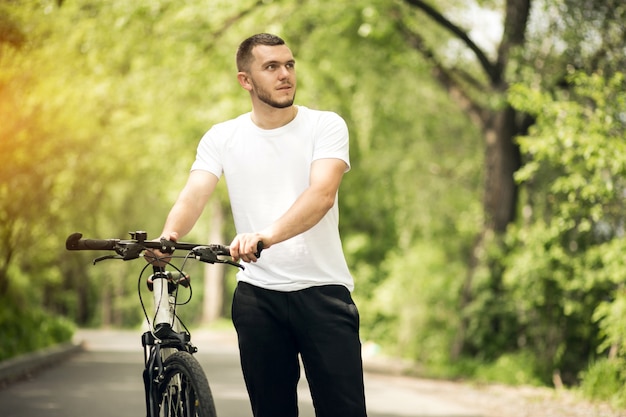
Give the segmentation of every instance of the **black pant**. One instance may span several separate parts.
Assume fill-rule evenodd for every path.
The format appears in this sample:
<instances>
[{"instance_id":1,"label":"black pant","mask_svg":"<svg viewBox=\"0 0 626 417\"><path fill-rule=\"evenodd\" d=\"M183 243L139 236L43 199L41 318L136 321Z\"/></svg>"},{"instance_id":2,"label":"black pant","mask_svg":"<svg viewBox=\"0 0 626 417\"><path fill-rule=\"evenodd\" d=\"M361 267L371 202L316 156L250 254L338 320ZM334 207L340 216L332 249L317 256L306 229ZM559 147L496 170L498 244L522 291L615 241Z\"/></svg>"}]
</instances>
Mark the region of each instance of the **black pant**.
<instances>
[{"instance_id":1,"label":"black pant","mask_svg":"<svg viewBox=\"0 0 626 417\"><path fill-rule=\"evenodd\" d=\"M232 317L238 335L241 364L253 411L255 417L294 417L298 415L297 400L297 384L300 377L298 354L301 356L317 417L366 417L358 312L347 289L340 285L320 286L292 292L281 292L262 289L243 282L238 284L233 300Z\"/></svg>"}]
</instances>

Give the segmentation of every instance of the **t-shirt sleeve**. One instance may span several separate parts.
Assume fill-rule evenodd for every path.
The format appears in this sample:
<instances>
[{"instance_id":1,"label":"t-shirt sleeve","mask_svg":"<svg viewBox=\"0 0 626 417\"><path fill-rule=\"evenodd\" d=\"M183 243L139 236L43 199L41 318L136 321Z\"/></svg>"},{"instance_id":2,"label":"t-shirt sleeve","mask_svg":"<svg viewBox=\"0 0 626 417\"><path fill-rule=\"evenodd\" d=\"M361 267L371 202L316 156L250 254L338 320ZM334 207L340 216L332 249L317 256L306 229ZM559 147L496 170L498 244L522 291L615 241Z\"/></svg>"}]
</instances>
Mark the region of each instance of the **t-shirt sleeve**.
<instances>
[{"instance_id":1,"label":"t-shirt sleeve","mask_svg":"<svg viewBox=\"0 0 626 417\"><path fill-rule=\"evenodd\" d=\"M349 145L349 134L347 126L344 120L338 114L331 112L322 112L319 121L318 130L319 134L316 140L313 156L313 160L332 158L341 159L347 164L346 172L350 170Z\"/></svg>"},{"instance_id":2,"label":"t-shirt sleeve","mask_svg":"<svg viewBox=\"0 0 626 417\"><path fill-rule=\"evenodd\" d=\"M198 145L197 149L196 158L191 168L191 171L198 170L207 171L214 174L216 177L220 178L223 172L223 168L220 156L220 150L218 144L218 138L215 131L215 128L212 128L203 136Z\"/></svg>"}]
</instances>

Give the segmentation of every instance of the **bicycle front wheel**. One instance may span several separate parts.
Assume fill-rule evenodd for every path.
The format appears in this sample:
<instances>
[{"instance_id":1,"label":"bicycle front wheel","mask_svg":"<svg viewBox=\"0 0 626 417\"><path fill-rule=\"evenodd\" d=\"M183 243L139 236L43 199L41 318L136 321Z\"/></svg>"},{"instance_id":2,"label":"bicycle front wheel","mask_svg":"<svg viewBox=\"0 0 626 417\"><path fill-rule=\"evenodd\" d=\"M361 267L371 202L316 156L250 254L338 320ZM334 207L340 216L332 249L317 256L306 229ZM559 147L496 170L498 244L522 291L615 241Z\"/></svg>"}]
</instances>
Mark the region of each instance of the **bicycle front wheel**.
<instances>
[{"instance_id":1,"label":"bicycle front wheel","mask_svg":"<svg viewBox=\"0 0 626 417\"><path fill-rule=\"evenodd\" d=\"M180 351L168 356L164 363L163 377L158 385L156 402L159 406L159 417L217 417L214 403L207 379L198 361L188 352Z\"/></svg>"}]
</instances>

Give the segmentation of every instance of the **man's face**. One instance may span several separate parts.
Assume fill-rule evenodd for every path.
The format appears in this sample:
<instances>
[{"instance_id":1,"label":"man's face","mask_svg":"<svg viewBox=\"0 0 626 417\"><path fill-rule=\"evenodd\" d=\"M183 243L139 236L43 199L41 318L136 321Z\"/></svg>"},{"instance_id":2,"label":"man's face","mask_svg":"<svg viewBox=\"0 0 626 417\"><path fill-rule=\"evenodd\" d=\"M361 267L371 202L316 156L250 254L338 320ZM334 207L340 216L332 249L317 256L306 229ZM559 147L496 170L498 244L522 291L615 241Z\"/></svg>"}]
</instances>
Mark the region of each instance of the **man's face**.
<instances>
[{"instance_id":1,"label":"man's face","mask_svg":"<svg viewBox=\"0 0 626 417\"><path fill-rule=\"evenodd\" d=\"M272 46L258 45L252 51L254 59L247 74L250 83L252 87L251 91L252 95L262 102L274 108L286 108L291 106L294 102L296 90L296 84L295 61L289 48L285 45Z\"/></svg>"}]
</instances>

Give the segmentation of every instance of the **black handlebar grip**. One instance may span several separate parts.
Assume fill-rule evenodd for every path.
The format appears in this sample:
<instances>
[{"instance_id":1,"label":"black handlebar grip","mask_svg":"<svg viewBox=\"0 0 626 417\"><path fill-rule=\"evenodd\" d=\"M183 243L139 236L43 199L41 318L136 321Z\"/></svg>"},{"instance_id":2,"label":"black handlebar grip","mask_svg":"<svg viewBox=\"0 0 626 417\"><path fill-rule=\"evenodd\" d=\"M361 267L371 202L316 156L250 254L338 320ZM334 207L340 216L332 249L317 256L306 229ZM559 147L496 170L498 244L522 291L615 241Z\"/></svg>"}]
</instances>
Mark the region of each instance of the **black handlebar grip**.
<instances>
[{"instance_id":1,"label":"black handlebar grip","mask_svg":"<svg viewBox=\"0 0 626 417\"><path fill-rule=\"evenodd\" d=\"M264 245L262 241L259 241L257 244L257 251L255 252L255 256L258 258L260 258L261 254L261 252L264 248Z\"/></svg>"},{"instance_id":2,"label":"black handlebar grip","mask_svg":"<svg viewBox=\"0 0 626 417\"><path fill-rule=\"evenodd\" d=\"M66 250L113 250L118 242L118 240L114 239L100 240L102 239L81 239L83 234L79 233L72 233L66 240Z\"/></svg>"}]
</instances>

